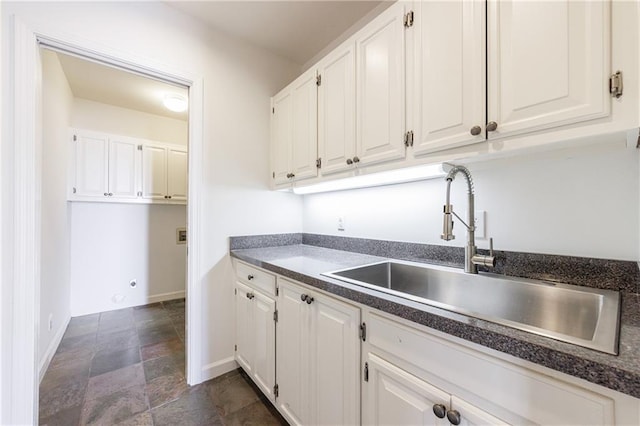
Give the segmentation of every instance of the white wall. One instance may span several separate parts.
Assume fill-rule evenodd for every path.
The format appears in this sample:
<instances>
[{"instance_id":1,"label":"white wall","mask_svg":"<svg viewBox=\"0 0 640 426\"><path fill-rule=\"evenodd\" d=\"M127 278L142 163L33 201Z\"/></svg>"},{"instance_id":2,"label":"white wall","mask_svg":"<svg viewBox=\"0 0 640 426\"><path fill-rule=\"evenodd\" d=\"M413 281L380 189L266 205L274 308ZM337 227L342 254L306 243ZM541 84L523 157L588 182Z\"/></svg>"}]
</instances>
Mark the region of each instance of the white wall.
<instances>
[{"instance_id":1,"label":"white wall","mask_svg":"<svg viewBox=\"0 0 640 426\"><path fill-rule=\"evenodd\" d=\"M157 141L182 145L187 145L188 122L181 120L151 114L79 98L74 98L72 113L71 126L77 128L110 133L126 136L142 138Z\"/></svg>"},{"instance_id":2,"label":"white wall","mask_svg":"<svg viewBox=\"0 0 640 426\"><path fill-rule=\"evenodd\" d=\"M40 323L39 327L38 356L41 378L65 330L70 315L70 226L69 221L70 215L69 204L66 200L67 142L73 96L57 56L50 51L42 50L42 97L43 136L42 157L41 243ZM52 328L49 330L49 317L52 321Z\"/></svg>"},{"instance_id":3,"label":"white wall","mask_svg":"<svg viewBox=\"0 0 640 426\"><path fill-rule=\"evenodd\" d=\"M71 257L71 315L75 316L145 304L184 296L186 271L186 245L176 243L176 228L186 227L186 206L174 205L147 205L73 202L72 207ZM134 279L138 282L135 288L130 287L129 282Z\"/></svg>"},{"instance_id":4,"label":"white wall","mask_svg":"<svg viewBox=\"0 0 640 426\"><path fill-rule=\"evenodd\" d=\"M3 20L13 13L32 28L66 34L136 56L204 77L204 145L203 156L204 172L199 215L203 221L200 269L195 277L204 290L202 300L190 302L203 304L203 334L197 338L202 348L202 365L204 379L233 365L233 320L232 271L228 251L228 237L232 235L267 233L298 232L302 230L302 200L294 195L268 191L269 97L296 76L299 66L248 44L208 30L196 21L162 3L152 2L125 3L121 2L84 3L15 3L1 2ZM3 63L9 53L4 49Z\"/></svg>"},{"instance_id":5,"label":"white wall","mask_svg":"<svg viewBox=\"0 0 640 426\"><path fill-rule=\"evenodd\" d=\"M494 160L469 165L475 184L476 210L486 210L486 234L494 238L494 248L502 250L638 261L639 171L637 150L625 148L624 141L620 142L533 154L517 158ZM447 242L440 239L442 231L442 209L445 199L446 184L443 178L426 181L383 187L304 196L304 232L412 242L463 247L467 239L462 223L455 223L455 241ZM466 218L466 184L462 175L458 175L452 184L452 202L460 217ZM344 215L346 228L344 232L337 231L337 217ZM488 240L477 240L478 247L488 248Z\"/></svg>"}]
</instances>

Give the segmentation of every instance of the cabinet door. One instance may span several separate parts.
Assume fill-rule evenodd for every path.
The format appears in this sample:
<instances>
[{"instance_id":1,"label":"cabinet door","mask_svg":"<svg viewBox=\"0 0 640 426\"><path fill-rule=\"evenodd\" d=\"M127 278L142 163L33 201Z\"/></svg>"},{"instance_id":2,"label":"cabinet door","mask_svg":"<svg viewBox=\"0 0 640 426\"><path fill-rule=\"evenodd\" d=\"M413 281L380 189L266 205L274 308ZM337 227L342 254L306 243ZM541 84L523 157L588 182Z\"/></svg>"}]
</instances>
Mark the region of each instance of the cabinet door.
<instances>
[{"instance_id":1,"label":"cabinet door","mask_svg":"<svg viewBox=\"0 0 640 426\"><path fill-rule=\"evenodd\" d=\"M508 424L475 406L468 403L455 396L451 396L451 409L459 411L461 420L460 425L467 426L476 426L487 425L506 426Z\"/></svg>"},{"instance_id":2,"label":"cabinet door","mask_svg":"<svg viewBox=\"0 0 640 426\"><path fill-rule=\"evenodd\" d=\"M316 165L318 144L317 141L317 96L316 73L315 69L304 74L293 83L291 88L293 105L292 118L292 129L293 133L291 159L292 157L291 171L295 176L295 181L317 176L317 169Z\"/></svg>"},{"instance_id":3,"label":"cabinet door","mask_svg":"<svg viewBox=\"0 0 640 426\"><path fill-rule=\"evenodd\" d=\"M587 120L608 115L610 106L608 91L610 29L609 25L610 1L582 1L560 0L545 2L521 1L488 1L488 121L497 122L497 130L488 134L489 139L544 128Z\"/></svg>"},{"instance_id":4,"label":"cabinet door","mask_svg":"<svg viewBox=\"0 0 640 426\"><path fill-rule=\"evenodd\" d=\"M251 301L253 314L254 348L253 355L253 370L255 382L265 395L271 400L275 400L275 396L273 392L275 383L275 344L276 340L274 315L276 303L273 299L254 291L254 297Z\"/></svg>"},{"instance_id":5,"label":"cabinet door","mask_svg":"<svg viewBox=\"0 0 640 426\"><path fill-rule=\"evenodd\" d=\"M300 287L287 281L279 279L278 317L277 330L277 381L279 388L279 395L277 399L277 405L280 411L291 424L297 425L310 424L310 398L309 343L309 306L300 298L305 291Z\"/></svg>"},{"instance_id":6,"label":"cabinet door","mask_svg":"<svg viewBox=\"0 0 640 426\"><path fill-rule=\"evenodd\" d=\"M167 195L170 196L172 201L187 201L187 187L188 171L187 173L188 156L187 152L183 150L172 148L167 149Z\"/></svg>"},{"instance_id":7,"label":"cabinet door","mask_svg":"<svg viewBox=\"0 0 640 426\"><path fill-rule=\"evenodd\" d=\"M139 176L137 152L138 142L122 138L111 138L109 142L109 193L118 198L137 198L138 194L138 176Z\"/></svg>"},{"instance_id":8,"label":"cabinet door","mask_svg":"<svg viewBox=\"0 0 640 426\"><path fill-rule=\"evenodd\" d=\"M319 108L318 115L319 155L322 160L321 172L324 175L352 168L345 162L356 155L356 134L355 129L356 111L355 104L356 100L355 77L355 46L353 42L349 42L334 51L325 58L318 68L321 81L318 92L318 102Z\"/></svg>"},{"instance_id":9,"label":"cabinet door","mask_svg":"<svg viewBox=\"0 0 640 426\"><path fill-rule=\"evenodd\" d=\"M281 184L289 181L288 174L292 172L290 166L291 162L292 132L292 97L290 89L287 88L275 96L272 101L271 140L271 153L272 175L275 184Z\"/></svg>"},{"instance_id":10,"label":"cabinet door","mask_svg":"<svg viewBox=\"0 0 640 426\"><path fill-rule=\"evenodd\" d=\"M310 306L311 314L311 353L312 415L312 424L333 425L349 425L360 424L360 383L359 376L360 343L359 336L360 312L359 308L316 294Z\"/></svg>"},{"instance_id":11,"label":"cabinet door","mask_svg":"<svg viewBox=\"0 0 640 426\"><path fill-rule=\"evenodd\" d=\"M414 155L481 142L485 140L485 35L485 2L460 0L416 2L414 11L415 17L413 32L414 37L414 49L413 90L407 91L413 99Z\"/></svg>"},{"instance_id":12,"label":"cabinet door","mask_svg":"<svg viewBox=\"0 0 640 426\"><path fill-rule=\"evenodd\" d=\"M253 330L253 313L251 300L247 295L253 291L250 288L236 281L235 303L236 323L236 347L235 358L238 363L248 374L253 374L253 364L254 342L255 340Z\"/></svg>"},{"instance_id":13,"label":"cabinet door","mask_svg":"<svg viewBox=\"0 0 640 426\"><path fill-rule=\"evenodd\" d=\"M163 146L148 144L144 144L142 151L142 193L143 197L153 199L164 199L167 194L167 149Z\"/></svg>"},{"instance_id":14,"label":"cabinet door","mask_svg":"<svg viewBox=\"0 0 640 426\"><path fill-rule=\"evenodd\" d=\"M104 198L108 193L108 136L95 133L83 133L75 134L75 180L76 196L80 196L99 197Z\"/></svg>"},{"instance_id":15,"label":"cabinet door","mask_svg":"<svg viewBox=\"0 0 640 426\"><path fill-rule=\"evenodd\" d=\"M434 404L441 404L448 408L450 401L450 395L373 354L369 353L366 359L369 377L368 383L364 383L365 395L363 402L363 424L374 425L448 425L449 423L446 418L441 419L435 416L433 409Z\"/></svg>"},{"instance_id":16,"label":"cabinet door","mask_svg":"<svg viewBox=\"0 0 640 426\"><path fill-rule=\"evenodd\" d=\"M357 72L357 154L363 165L403 158L405 154L404 139L405 124L404 49L404 5L399 3L391 7L376 18L356 36Z\"/></svg>"}]
</instances>

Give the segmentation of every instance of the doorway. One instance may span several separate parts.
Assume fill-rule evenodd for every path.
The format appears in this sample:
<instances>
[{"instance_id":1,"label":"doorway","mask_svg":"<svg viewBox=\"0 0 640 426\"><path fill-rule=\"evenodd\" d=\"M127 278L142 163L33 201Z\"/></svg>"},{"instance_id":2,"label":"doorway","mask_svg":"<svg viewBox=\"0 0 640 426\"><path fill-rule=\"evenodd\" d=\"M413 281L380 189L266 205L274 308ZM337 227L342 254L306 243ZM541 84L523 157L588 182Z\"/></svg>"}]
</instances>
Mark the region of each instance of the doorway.
<instances>
[{"instance_id":1,"label":"doorway","mask_svg":"<svg viewBox=\"0 0 640 426\"><path fill-rule=\"evenodd\" d=\"M73 39L61 34L50 34L46 31L36 32L17 19L11 19L12 31L7 42L11 47L11 71L7 76L7 87L11 88L6 97L3 126L4 164L12 164L2 172L4 188L12 188L3 196L3 266L12 266L3 270L3 279L8 284L3 289L2 307L4 312L2 334L3 349L2 360L2 418L12 423L33 423L37 417L38 355L38 330L41 323L48 320L39 317L40 297L40 258L41 248L39 235L41 223L40 197L42 156L41 145L42 138L41 105L41 61L39 48L43 46L128 70L157 79L189 87L189 204L187 214L190 234L188 243L189 253L187 260L187 295L186 322L189 328L186 334L187 354L187 381L190 385L200 383L202 374L198 341L190 336L199 336L201 328L200 319L201 305L189 302L200 300L199 275L199 198L202 169L200 161L202 149L203 119L203 78L186 70L177 71L165 65L83 40Z\"/></svg>"}]
</instances>

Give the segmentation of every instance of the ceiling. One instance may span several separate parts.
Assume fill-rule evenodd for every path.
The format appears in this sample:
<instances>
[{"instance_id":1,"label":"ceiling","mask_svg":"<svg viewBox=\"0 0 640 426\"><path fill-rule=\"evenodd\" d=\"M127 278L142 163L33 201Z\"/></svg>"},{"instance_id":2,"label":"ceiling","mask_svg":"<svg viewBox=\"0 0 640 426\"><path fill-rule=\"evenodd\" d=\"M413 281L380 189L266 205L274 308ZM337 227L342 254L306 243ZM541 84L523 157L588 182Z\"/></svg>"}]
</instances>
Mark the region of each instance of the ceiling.
<instances>
[{"instance_id":1,"label":"ceiling","mask_svg":"<svg viewBox=\"0 0 640 426\"><path fill-rule=\"evenodd\" d=\"M257 1L236 0L232 1L201 1L171 0L167 2L170 6L196 18L212 28L260 47L300 65L304 64L319 53L328 45L384 1L357 1L350 0L338 1L308 0L274 1L267 0ZM186 121L188 112L178 113L170 111L161 104L165 94L180 94L186 97L188 93L186 88L178 87L116 68L65 54L57 53L71 89L75 97Z\"/></svg>"},{"instance_id":2,"label":"ceiling","mask_svg":"<svg viewBox=\"0 0 640 426\"><path fill-rule=\"evenodd\" d=\"M176 86L126 71L73 56L57 53L60 62L72 92L75 97L135 110L176 119L187 120L187 111L179 113L173 112L165 108L162 103L164 96L168 94L177 94L188 97L188 89Z\"/></svg>"},{"instance_id":3,"label":"ceiling","mask_svg":"<svg viewBox=\"0 0 640 426\"><path fill-rule=\"evenodd\" d=\"M383 2L366 0L356 1L347 0L339 1L307 0L273 1L268 0L258 1L204 1L168 0L169 5L203 22L210 27L258 46L301 65L306 63L358 21Z\"/></svg>"}]
</instances>

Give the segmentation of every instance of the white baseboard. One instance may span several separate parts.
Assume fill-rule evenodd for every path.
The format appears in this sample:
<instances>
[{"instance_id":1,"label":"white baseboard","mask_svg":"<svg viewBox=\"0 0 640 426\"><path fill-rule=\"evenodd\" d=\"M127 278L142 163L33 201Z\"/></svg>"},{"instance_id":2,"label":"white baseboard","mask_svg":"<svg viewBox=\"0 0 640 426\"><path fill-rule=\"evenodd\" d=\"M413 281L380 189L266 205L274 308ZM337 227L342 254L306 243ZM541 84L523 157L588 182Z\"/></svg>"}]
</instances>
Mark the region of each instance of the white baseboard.
<instances>
[{"instance_id":1,"label":"white baseboard","mask_svg":"<svg viewBox=\"0 0 640 426\"><path fill-rule=\"evenodd\" d=\"M62 339L70 321L71 317L69 315L62 324L64 325L59 328L39 364L39 383L41 382L58 347Z\"/></svg>"},{"instance_id":2,"label":"white baseboard","mask_svg":"<svg viewBox=\"0 0 640 426\"><path fill-rule=\"evenodd\" d=\"M226 358L219 361L205 365L202 369L202 373L201 377L203 382L212 379L235 369L239 367L235 360L233 356Z\"/></svg>"},{"instance_id":3,"label":"white baseboard","mask_svg":"<svg viewBox=\"0 0 640 426\"><path fill-rule=\"evenodd\" d=\"M181 298L185 298L185 290L170 292L166 293L158 294L147 297L147 304L170 300Z\"/></svg>"}]
</instances>

